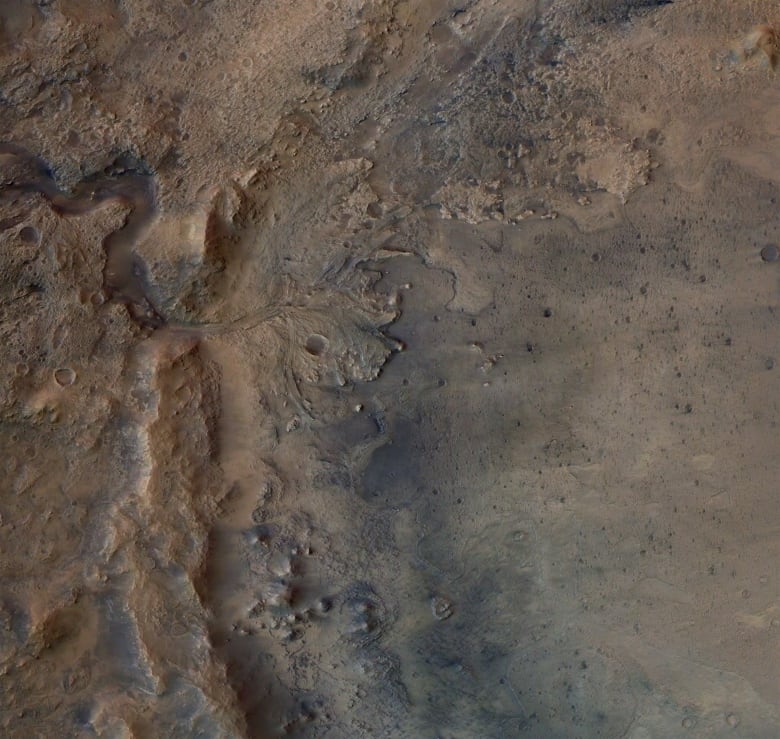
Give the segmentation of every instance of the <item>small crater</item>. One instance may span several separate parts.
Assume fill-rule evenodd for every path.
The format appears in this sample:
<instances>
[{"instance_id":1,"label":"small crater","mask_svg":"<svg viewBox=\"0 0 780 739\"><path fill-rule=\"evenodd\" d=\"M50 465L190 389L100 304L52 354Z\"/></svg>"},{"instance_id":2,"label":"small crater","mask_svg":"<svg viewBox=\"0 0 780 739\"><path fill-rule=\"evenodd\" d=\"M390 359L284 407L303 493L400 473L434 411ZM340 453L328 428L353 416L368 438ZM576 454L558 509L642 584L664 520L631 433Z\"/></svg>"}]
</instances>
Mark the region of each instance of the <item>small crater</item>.
<instances>
[{"instance_id":1,"label":"small crater","mask_svg":"<svg viewBox=\"0 0 780 739\"><path fill-rule=\"evenodd\" d=\"M777 261L780 256L780 251L776 245L770 244L763 247L760 253L761 257L764 262L773 262Z\"/></svg>"},{"instance_id":2,"label":"small crater","mask_svg":"<svg viewBox=\"0 0 780 739\"><path fill-rule=\"evenodd\" d=\"M311 334L306 341L305 348L308 353L313 356L320 356L327 350L328 344L327 338L319 334Z\"/></svg>"},{"instance_id":3,"label":"small crater","mask_svg":"<svg viewBox=\"0 0 780 739\"><path fill-rule=\"evenodd\" d=\"M34 226L26 226L19 230L19 238L24 242L30 244L37 244L40 240L40 233Z\"/></svg>"},{"instance_id":4,"label":"small crater","mask_svg":"<svg viewBox=\"0 0 780 739\"><path fill-rule=\"evenodd\" d=\"M440 595L437 595L432 597L430 602L432 614L437 620L442 621L448 619L453 613L453 607L451 601L445 597Z\"/></svg>"},{"instance_id":5,"label":"small crater","mask_svg":"<svg viewBox=\"0 0 780 739\"><path fill-rule=\"evenodd\" d=\"M54 376L55 382L61 387L72 385L75 382L76 374L74 370L70 368L60 368L54 371Z\"/></svg>"}]
</instances>

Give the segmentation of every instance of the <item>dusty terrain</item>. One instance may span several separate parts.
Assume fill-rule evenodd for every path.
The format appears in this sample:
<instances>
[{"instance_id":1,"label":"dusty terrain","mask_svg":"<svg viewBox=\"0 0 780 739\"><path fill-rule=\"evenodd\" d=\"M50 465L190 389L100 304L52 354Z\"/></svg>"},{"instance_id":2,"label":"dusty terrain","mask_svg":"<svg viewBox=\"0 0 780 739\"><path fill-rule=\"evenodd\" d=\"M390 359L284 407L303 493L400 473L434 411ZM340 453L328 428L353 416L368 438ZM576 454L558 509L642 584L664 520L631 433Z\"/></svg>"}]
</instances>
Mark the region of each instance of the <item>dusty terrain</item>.
<instances>
[{"instance_id":1,"label":"dusty terrain","mask_svg":"<svg viewBox=\"0 0 780 739\"><path fill-rule=\"evenodd\" d=\"M612 738L780 736L780 513L778 485L780 79L773 72L780 4L763 0L316 0L4 0L0 4L0 430L3 472L0 499L0 732L4 737Z\"/></svg>"}]
</instances>

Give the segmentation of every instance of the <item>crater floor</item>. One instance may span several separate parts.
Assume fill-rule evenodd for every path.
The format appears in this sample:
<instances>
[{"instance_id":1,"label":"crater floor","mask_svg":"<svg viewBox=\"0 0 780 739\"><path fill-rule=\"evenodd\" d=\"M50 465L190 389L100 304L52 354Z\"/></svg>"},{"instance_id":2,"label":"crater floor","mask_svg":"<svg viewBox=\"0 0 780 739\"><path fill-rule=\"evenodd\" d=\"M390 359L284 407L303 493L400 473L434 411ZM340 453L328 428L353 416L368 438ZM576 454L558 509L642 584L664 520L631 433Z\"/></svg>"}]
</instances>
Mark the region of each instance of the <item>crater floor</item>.
<instances>
[{"instance_id":1,"label":"crater floor","mask_svg":"<svg viewBox=\"0 0 780 739\"><path fill-rule=\"evenodd\" d=\"M4 737L301 737L407 739L775 737L780 725L780 532L778 426L780 252L780 89L775 73L780 9L759 0L341 0L295 3L275 0L3 0L0 10L0 731Z\"/></svg>"}]
</instances>

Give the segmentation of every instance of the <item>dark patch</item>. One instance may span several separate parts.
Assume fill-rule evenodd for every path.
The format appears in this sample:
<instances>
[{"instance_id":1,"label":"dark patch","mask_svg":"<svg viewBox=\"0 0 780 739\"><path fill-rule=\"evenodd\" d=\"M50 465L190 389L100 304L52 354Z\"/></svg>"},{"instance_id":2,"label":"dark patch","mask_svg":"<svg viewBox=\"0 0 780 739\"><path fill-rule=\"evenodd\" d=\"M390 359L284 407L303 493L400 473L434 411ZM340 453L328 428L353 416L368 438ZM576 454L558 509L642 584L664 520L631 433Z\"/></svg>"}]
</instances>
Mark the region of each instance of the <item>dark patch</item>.
<instances>
[{"instance_id":1,"label":"dark patch","mask_svg":"<svg viewBox=\"0 0 780 739\"><path fill-rule=\"evenodd\" d=\"M388 443L374 450L364 471L358 488L360 496L369 503L406 506L420 494L421 486L419 465L425 455L425 446L417 440L418 436L412 423L407 420L395 423L391 431L392 437Z\"/></svg>"},{"instance_id":2,"label":"dark patch","mask_svg":"<svg viewBox=\"0 0 780 739\"><path fill-rule=\"evenodd\" d=\"M653 10L672 3L674 0L584 0L575 6L575 12L578 17L598 23L616 22L629 20L633 15Z\"/></svg>"}]
</instances>

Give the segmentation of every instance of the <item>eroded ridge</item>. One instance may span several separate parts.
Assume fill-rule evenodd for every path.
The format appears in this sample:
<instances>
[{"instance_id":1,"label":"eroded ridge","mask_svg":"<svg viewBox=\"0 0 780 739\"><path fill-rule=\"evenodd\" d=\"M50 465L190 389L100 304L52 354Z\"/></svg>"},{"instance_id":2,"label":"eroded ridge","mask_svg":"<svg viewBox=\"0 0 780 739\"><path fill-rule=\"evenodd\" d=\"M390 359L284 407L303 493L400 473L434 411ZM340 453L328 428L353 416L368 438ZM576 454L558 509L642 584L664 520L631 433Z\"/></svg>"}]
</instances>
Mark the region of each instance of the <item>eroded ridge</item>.
<instances>
[{"instance_id":1,"label":"eroded ridge","mask_svg":"<svg viewBox=\"0 0 780 739\"><path fill-rule=\"evenodd\" d=\"M7 601L7 617L20 628L10 655L19 691L8 694L8 705L28 705L22 692L50 691L60 679L68 684L67 700L26 711L29 725L145 735L159 730L212 736L292 730L322 702L322 696L301 702L296 686L266 664L290 648L278 629L294 634L338 618L338 644L368 660L367 649L392 666L398 660L373 642L383 631L378 595L351 601L349 584L327 585L327 548L303 543L318 540L320 527L287 520L284 492L296 463L283 439L354 413L353 384L374 379L391 353L401 347L382 331L399 314L395 295L375 292L380 275L368 265L380 254L385 238L372 237L359 247L366 204L374 199L366 180L371 164L361 159L327 165L316 190L303 171L258 171L251 181L215 188L184 217L201 240L195 261L182 265L177 283L165 281L173 272L156 251L172 216L158 213L155 177L121 162L65 193L42 160L13 145L3 146L5 239L21 248L17 270L40 284L4 305L18 329L13 347L23 357L4 405L5 416L16 430L11 436L14 490L51 501L50 513L66 521L56 546L47 550L59 578L43 589L33 567L20 567ZM244 549L259 524L277 517L287 534L272 559ZM274 633L270 641L258 638L236 650L238 635L249 635L260 622ZM6 510L14 524L31 512L19 496ZM342 228L351 221L356 243L345 253ZM47 659L51 668L43 678L27 659ZM285 214L308 207L314 216L305 223ZM44 556L35 536L28 561ZM164 311L155 307L150 295L163 296ZM69 451L55 464L57 446ZM363 644L361 629L377 636Z\"/></svg>"}]
</instances>

